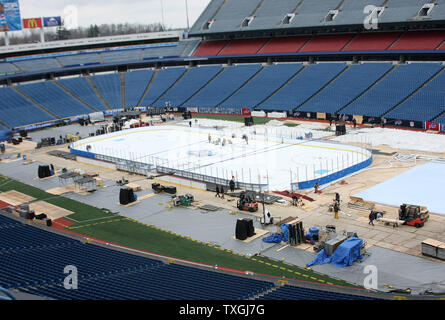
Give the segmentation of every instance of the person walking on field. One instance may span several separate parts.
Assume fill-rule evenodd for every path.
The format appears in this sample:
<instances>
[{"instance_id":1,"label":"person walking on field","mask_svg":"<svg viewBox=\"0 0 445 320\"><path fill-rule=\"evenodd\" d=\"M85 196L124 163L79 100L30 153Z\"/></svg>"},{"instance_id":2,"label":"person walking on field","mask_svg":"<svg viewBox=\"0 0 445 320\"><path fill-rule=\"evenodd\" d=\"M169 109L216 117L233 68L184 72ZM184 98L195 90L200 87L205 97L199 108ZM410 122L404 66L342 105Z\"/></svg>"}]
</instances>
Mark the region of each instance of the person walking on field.
<instances>
[{"instance_id":1,"label":"person walking on field","mask_svg":"<svg viewBox=\"0 0 445 320\"><path fill-rule=\"evenodd\" d=\"M220 198L222 199L226 199L224 197L224 188L222 185L220 189L221 194Z\"/></svg>"},{"instance_id":2,"label":"person walking on field","mask_svg":"<svg viewBox=\"0 0 445 320\"><path fill-rule=\"evenodd\" d=\"M215 197L219 197L220 199L220 191L218 186L216 186L216 192Z\"/></svg>"},{"instance_id":3,"label":"person walking on field","mask_svg":"<svg viewBox=\"0 0 445 320\"><path fill-rule=\"evenodd\" d=\"M229 183L229 186L232 193L233 193L235 189L235 184L233 176Z\"/></svg>"},{"instance_id":4,"label":"person walking on field","mask_svg":"<svg viewBox=\"0 0 445 320\"><path fill-rule=\"evenodd\" d=\"M334 204L333 210L334 208L334 217L335 219L339 219L338 213L339 209L339 205L336 201Z\"/></svg>"}]
</instances>

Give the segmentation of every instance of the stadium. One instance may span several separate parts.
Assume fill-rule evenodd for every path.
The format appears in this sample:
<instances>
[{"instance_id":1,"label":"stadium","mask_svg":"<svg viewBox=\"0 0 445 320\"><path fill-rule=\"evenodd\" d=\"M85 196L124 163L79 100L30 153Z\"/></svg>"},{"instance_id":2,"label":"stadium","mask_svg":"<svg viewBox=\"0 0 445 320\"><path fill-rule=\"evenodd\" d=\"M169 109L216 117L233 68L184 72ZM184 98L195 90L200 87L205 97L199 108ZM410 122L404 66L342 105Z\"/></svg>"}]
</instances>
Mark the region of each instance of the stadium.
<instances>
[{"instance_id":1,"label":"stadium","mask_svg":"<svg viewBox=\"0 0 445 320\"><path fill-rule=\"evenodd\" d=\"M259 303L269 300L439 300L445 298L445 208L442 189L445 170L445 0L321 0L211 0L189 30L170 31L0 46L0 300L241 300Z\"/></svg>"}]
</instances>

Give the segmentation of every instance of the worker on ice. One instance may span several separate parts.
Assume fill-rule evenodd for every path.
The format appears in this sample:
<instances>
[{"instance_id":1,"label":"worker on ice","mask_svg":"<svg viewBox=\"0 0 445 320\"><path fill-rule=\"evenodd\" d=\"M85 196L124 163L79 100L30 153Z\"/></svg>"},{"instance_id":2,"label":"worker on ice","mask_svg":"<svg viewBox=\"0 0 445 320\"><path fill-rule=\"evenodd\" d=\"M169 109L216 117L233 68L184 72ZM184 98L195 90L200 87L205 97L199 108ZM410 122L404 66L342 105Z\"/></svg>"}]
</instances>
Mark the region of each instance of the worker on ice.
<instances>
[{"instance_id":1,"label":"worker on ice","mask_svg":"<svg viewBox=\"0 0 445 320\"><path fill-rule=\"evenodd\" d=\"M235 185L234 178L232 175L232 178L229 183L229 186L232 193L233 193L235 189Z\"/></svg>"},{"instance_id":2,"label":"worker on ice","mask_svg":"<svg viewBox=\"0 0 445 320\"><path fill-rule=\"evenodd\" d=\"M209 143L211 143L211 136L209 132L208 139Z\"/></svg>"}]
</instances>

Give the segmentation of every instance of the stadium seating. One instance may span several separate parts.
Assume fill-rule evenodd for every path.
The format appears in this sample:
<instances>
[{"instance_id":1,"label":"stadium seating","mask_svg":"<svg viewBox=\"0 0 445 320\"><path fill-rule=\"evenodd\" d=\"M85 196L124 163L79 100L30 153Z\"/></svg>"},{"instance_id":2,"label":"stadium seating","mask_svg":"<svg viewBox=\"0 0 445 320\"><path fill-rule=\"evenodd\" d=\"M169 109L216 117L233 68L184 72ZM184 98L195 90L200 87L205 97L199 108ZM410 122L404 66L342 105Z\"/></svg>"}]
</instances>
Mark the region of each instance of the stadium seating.
<instances>
[{"instance_id":1,"label":"stadium seating","mask_svg":"<svg viewBox=\"0 0 445 320\"><path fill-rule=\"evenodd\" d=\"M299 108L299 110L306 112L314 112L335 113L340 109L345 106L367 89L393 67L393 65L389 63L364 63L362 64L350 66L348 70L340 76L330 85L317 95Z\"/></svg>"},{"instance_id":2,"label":"stadium seating","mask_svg":"<svg viewBox=\"0 0 445 320\"><path fill-rule=\"evenodd\" d=\"M211 82L195 96L184 105L186 107L213 107L217 106L237 90L259 71L261 70L262 66L258 64L250 64L246 65L228 66L215 80Z\"/></svg>"},{"instance_id":3,"label":"stadium seating","mask_svg":"<svg viewBox=\"0 0 445 320\"><path fill-rule=\"evenodd\" d=\"M3 99L0 99L0 120L11 127L17 127L29 124L55 120L55 117L46 112L9 87L0 88L0 95Z\"/></svg>"},{"instance_id":4,"label":"stadium seating","mask_svg":"<svg viewBox=\"0 0 445 320\"><path fill-rule=\"evenodd\" d=\"M438 117L434 119L434 122L441 123L443 125L445 125L445 114L443 114Z\"/></svg>"},{"instance_id":5,"label":"stadium seating","mask_svg":"<svg viewBox=\"0 0 445 320\"><path fill-rule=\"evenodd\" d=\"M125 73L125 98L126 104L125 104L127 108L132 107L138 106L138 104L148 84L153 76L153 70L138 70L134 71Z\"/></svg>"},{"instance_id":6,"label":"stadium seating","mask_svg":"<svg viewBox=\"0 0 445 320\"><path fill-rule=\"evenodd\" d=\"M411 20L416 17L419 11L425 3L428 3L428 1L422 0L390 0L385 6L385 10L381 16L379 17L380 23L392 22L397 21L407 21Z\"/></svg>"},{"instance_id":7,"label":"stadium seating","mask_svg":"<svg viewBox=\"0 0 445 320\"><path fill-rule=\"evenodd\" d=\"M235 55L252 54L256 54L263 47L267 40L263 38L257 38L253 39L246 39L232 40L218 55Z\"/></svg>"},{"instance_id":8,"label":"stadium seating","mask_svg":"<svg viewBox=\"0 0 445 320\"><path fill-rule=\"evenodd\" d=\"M255 18L249 25L245 30L254 29L273 29L280 25L284 19L286 14L293 12L298 5L298 1L293 0L289 0L271 1L266 0L261 3L261 5L255 13Z\"/></svg>"},{"instance_id":9,"label":"stadium seating","mask_svg":"<svg viewBox=\"0 0 445 320\"><path fill-rule=\"evenodd\" d=\"M65 67L73 66L86 65L101 64L100 55L95 53L90 53L92 54L82 54L70 55L59 57L57 59L62 66Z\"/></svg>"},{"instance_id":10,"label":"stadium seating","mask_svg":"<svg viewBox=\"0 0 445 320\"><path fill-rule=\"evenodd\" d=\"M98 75L91 76L91 80L93 81L95 85L106 101L109 107L113 109L118 109L122 108L122 94L121 81L121 77L120 73L110 73L112 74Z\"/></svg>"},{"instance_id":11,"label":"stadium seating","mask_svg":"<svg viewBox=\"0 0 445 320\"><path fill-rule=\"evenodd\" d=\"M379 32L377 33L361 33L350 42L342 51L380 51L387 50L402 34L398 32Z\"/></svg>"},{"instance_id":12,"label":"stadium seating","mask_svg":"<svg viewBox=\"0 0 445 320\"><path fill-rule=\"evenodd\" d=\"M182 79L181 79L154 104L155 107L165 107L167 102L171 107L179 107L202 88L214 77L220 72L222 71L222 66L200 66L189 70Z\"/></svg>"},{"instance_id":13,"label":"stadium seating","mask_svg":"<svg viewBox=\"0 0 445 320\"><path fill-rule=\"evenodd\" d=\"M383 115L402 101L419 88L435 74L441 70L442 66L436 63L415 63L411 64L401 65L397 67L390 73L373 87L354 102L341 111L343 114L364 115L374 117L379 117Z\"/></svg>"},{"instance_id":14,"label":"stadium seating","mask_svg":"<svg viewBox=\"0 0 445 320\"><path fill-rule=\"evenodd\" d=\"M314 52L341 51L353 38L355 34L342 34L340 35L320 35L313 38L299 51L301 52Z\"/></svg>"},{"instance_id":15,"label":"stadium seating","mask_svg":"<svg viewBox=\"0 0 445 320\"><path fill-rule=\"evenodd\" d=\"M102 111L107 109L104 103L96 93L86 77L77 77L75 78L63 79L56 81L61 85L73 94L86 103L92 107L98 110Z\"/></svg>"},{"instance_id":16,"label":"stadium seating","mask_svg":"<svg viewBox=\"0 0 445 320\"><path fill-rule=\"evenodd\" d=\"M385 116L388 118L400 119L405 120L430 121L441 113L445 111L445 74L443 71L421 90L388 114Z\"/></svg>"},{"instance_id":17,"label":"stadium seating","mask_svg":"<svg viewBox=\"0 0 445 320\"><path fill-rule=\"evenodd\" d=\"M194 56L217 56L222 49L226 46L228 42L225 40L221 40L217 41L206 41L201 44L195 53Z\"/></svg>"},{"instance_id":18,"label":"stadium seating","mask_svg":"<svg viewBox=\"0 0 445 320\"><path fill-rule=\"evenodd\" d=\"M342 63L319 63L321 64L310 65L297 76L270 98L256 108L264 110L289 111L298 107L320 90L332 80L341 72L346 68L346 64Z\"/></svg>"},{"instance_id":19,"label":"stadium seating","mask_svg":"<svg viewBox=\"0 0 445 320\"><path fill-rule=\"evenodd\" d=\"M141 106L150 106L163 94L186 72L186 68L182 67L176 67L174 68L170 68L159 70L154 77L150 86L147 93L141 102Z\"/></svg>"},{"instance_id":20,"label":"stadium seating","mask_svg":"<svg viewBox=\"0 0 445 320\"><path fill-rule=\"evenodd\" d=\"M120 62L120 63L133 61L142 60L142 52L141 48L136 50L120 50L105 52L101 53L103 63L105 64L110 63L116 63Z\"/></svg>"},{"instance_id":21,"label":"stadium seating","mask_svg":"<svg viewBox=\"0 0 445 320\"><path fill-rule=\"evenodd\" d=\"M312 0L297 1L285 0L280 1L268 0L257 1L253 0L246 1L228 0L212 0L190 31L190 36L201 36L207 34L264 30L272 31L293 28L302 28L333 26L362 25L365 18L364 9L367 5L380 6L384 3L377 3L371 0L326 0L322 1ZM415 20L439 21L445 19L445 5L442 0L438 1L430 16L424 18L418 16L419 11L427 1L423 0L390 0L384 2L385 9L379 17L379 24L385 24L407 22ZM243 25L243 19L254 16L250 23ZM288 14L295 15L292 19L284 20ZM332 10L338 10L335 15L327 15ZM209 26L209 21L214 21ZM332 18L326 20L328 16Z\"/></svg>"},{"instance_id":22,"label":"stadium seating","mask_svg":"<svg viewBox=\"0 0 445 320\"><path fill-rule=\"evenodd\" d=\"M9 63L0 63L0 75L7 74L11 74L20 72L13 64Z\"/></svg>"},{"instance_id":23,"label":"stadium seating","mask_svg":"<svg viewBox=\"0 0 445 320\"><path fill-rule=\"evenodd\" d=\"M221 107L238 109L245 108L253 108L269 97L299 71L304 67L300 64L278 64L274 65L268 66L240 90L222 104Z\"/></svg>"},{"instance_id":24,"label":"stadium seating","mask_svg":"<svg viewBox=\"0 0 445 320\"><path fill-rule=\"evenodd\" d=\"M415 31L411 32L408 32L401 37L389 50L434 50L440 46L445 40L445 31Z\"/></svg>"},{"instance_id":25,"label":"stadium seating","mask_svg":"<svg viewBox=\"0 0 445 320\"><path fill-rule=\"evenodd\" d=\"M49 81L21 85L17 86L17 89L24 93L38 103L61 118L65 118L85 114L90 114L93 110L77 100L67 93L53 82Z\"/></svg>"},{"instance_id":26,"label":"stadium seating","mask_svg":"<svg viewBox=\"0 0 445 320\"><path fill-rule=\"evenodd\" d=\"M83 244L79 241L45 231L32 226L28 226L6 217L0 215L0 256L0 285L6 288L18 288L25 292L55 299L105 300L139 299L143 300L162 299L182 300L187 299L214 299L235 300L251 298L274 287L274 283L173 264L167 265L159 261L90 244ZM63 287L64 275L64 268L70 265L77 266L79 281L77 290L67 290Z\"/></svg>"},{"instance_id":27,"label":"stadium seating","mask_svg":"<svg viewBox=\"0 0 445 320\"><path fill-rule=\"evenodd\" d=\"M363 296L357 297L359 296L354 295L335 292L327 292L319 290L309 288L299 287L289 285L285 285L280 287L276 290L261 297L257 300L380 300L375 298Z\"/></svg>"},{"instance_id":28,"label":"stadium seating","mask_svg":"<svg viewBox=\"0 0 445 320\"><path fill-rule=\"evenodd\" d=\"M260 54L283 53L294 53L299 52L302 47L310 40L310 36L300 36L298 37L283 37L273 38L269 40L266 44L259 52Z\"/></svg>"},{"instance_id":29,"label":"stadium seating","mask_svg":"<svg viewBox=\"0 0 445 320\"><path fill-rule=\"evenodd\" d=\"M44 70L56 69L61 67L61 66L57 61L56 59L51 58L47 58L45 59L38 59L26 60L14 62L14 65L20 69L25 72L32 72Z\"/></svg>"}]
</instances>

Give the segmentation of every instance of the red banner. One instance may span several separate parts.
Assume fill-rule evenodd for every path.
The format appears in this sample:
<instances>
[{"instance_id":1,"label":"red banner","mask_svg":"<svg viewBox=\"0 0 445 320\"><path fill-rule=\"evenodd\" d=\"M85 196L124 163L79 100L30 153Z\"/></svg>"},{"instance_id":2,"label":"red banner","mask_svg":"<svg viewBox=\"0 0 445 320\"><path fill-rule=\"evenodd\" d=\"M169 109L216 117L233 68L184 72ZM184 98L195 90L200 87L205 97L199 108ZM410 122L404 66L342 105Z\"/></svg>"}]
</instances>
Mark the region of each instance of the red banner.
<instances>
[{"instance_id":1,"label":"red banner","mask_svg":"<svg viewBox=\"0 0 445 320\"><path fill-rule=\"evenodd\" d=\"M426 122L425 125L425 129L428 131L438 131L439 133L440 129L440 124L438 123L430 122Z\"/></svg>"},{"instance_id":2,"label":"red banner","mask_svg":"<svg viewBox=\"0 0 445 320\"><path fill-rule=\"evenodd\" d=\"M23 28L25 29L29 29L42 28L43 26L42 19L40 18L30 18L28 19L23 19Z\"/></svg>"},{"instance_id":3,"label":"red banner","mask_svg":"<svg viewBox=\"0 0 445 320\"><path fill-rule=\"evenodd\" d=\"M251 114L251 110L249 109L243 108L242 111L242 115L245 116L250 116Z\"/></svg>"}]
</instances>

